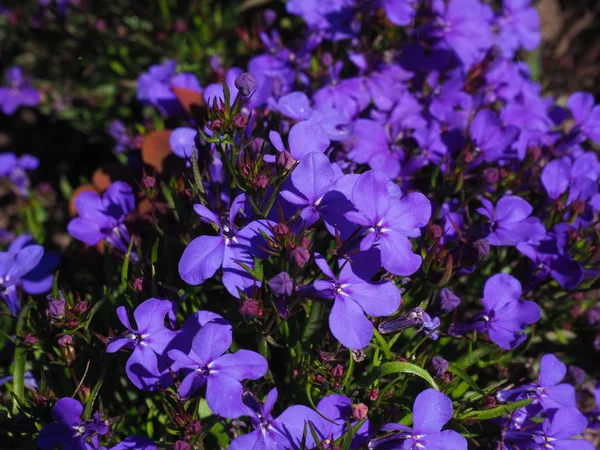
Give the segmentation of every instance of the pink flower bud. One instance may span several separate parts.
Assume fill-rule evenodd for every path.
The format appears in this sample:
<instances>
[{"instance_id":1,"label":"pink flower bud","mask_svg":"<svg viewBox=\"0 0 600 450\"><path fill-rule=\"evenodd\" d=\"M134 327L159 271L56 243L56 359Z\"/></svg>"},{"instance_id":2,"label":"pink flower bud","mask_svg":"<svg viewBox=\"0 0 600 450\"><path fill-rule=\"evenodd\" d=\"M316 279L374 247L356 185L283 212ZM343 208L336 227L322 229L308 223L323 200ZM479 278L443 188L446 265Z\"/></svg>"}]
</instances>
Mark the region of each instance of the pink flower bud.
<instances>
[{"instance_id":1,"label":"pink flower bud","mask_svg":"<svg viewBox=\"0 0 600 450\"><path fill-rule=\"evenodd\" d=\"M352 414L355 419L360 420L366 417L368 412L368 408L365 404L361 403L360 403L356 405L352 405Z\"/></svg>"}]
</instances>

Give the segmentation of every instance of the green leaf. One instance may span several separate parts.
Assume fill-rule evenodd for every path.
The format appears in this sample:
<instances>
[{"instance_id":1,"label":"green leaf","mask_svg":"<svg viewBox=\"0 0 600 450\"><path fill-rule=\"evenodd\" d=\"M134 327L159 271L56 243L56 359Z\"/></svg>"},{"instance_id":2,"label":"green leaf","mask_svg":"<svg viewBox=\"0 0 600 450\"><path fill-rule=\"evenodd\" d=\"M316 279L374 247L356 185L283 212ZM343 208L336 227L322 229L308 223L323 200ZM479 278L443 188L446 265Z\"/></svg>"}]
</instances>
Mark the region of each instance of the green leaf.
<instances>
[{"instance_id":1,"label":"green leaf","mask_svg":"<svg viewBox=\"0 0 600 450\"><path fill-rule=\"evenodd\" d=\"M483 358L493 351L496 347L489 346L485 347L481 347L460 359L455 363L453 364L456 368L464 370Z\"/></svg>"},{"instance_id":2,"label":"green leaf","mask_svg":"<svg viewBox=\"0 0 600 450\"><path fill-rule=\"evenodd\" d=\"M470 419L471 420L476 420L480 421L500 417L504 415L512 413L512 412L529 404L535 399L531 398L503 405L485 410L477 411L468 411L458 416L457 419L462 420Z\"/></svg>"},{"instance_id":3,"label":"green leaf","mask_svg":"<svg viewBox=\"0 0 600 450\"><path fill-rule=\"evenodd\" d=\"M83 417L86 421L87 420L91 419L94 404L100 390L103 384L107 369L109 365L107 361L103 361L102 368L101 372L100 377L96 383L90 394L85 406Z\"/></svg>"},{"instance_id":4,"label":"green leaf","mask_svg":"<svg viewBox=\"0 0 600 450\"><path fill-rule=\"evenodd\" d=\"M481 395L486 395L484 391L477 385L474 379L470 376L463 370L452 363L450 363L448 369L452 373L456 375L470 386L474 390Z\"/></svg>"},{"instance_id":5,"label":"green leaf","mask_svg":"<svg viewBox=\"0 0 600 450\"><path fill-rule=\"evenodd\" d=\"M134 241L133 237L131 237L127 252L125 256L124 261L121 272L121 289L125 289L127 285L128 275L129 264L130 264L132 250Z\"/></svg>"},{"instance_id":6,"label":"green leaf","mask_svg":"<svg viewBox=\"0 0 600 450\"><path fill-rule=\"evenodd\" d=\"M14 356L13 377L13 392L14 396L13 401L13 414L18 413L19 402L23 401L25 393L24 388L24 380L26 360L26 348L20 338L29 313L35 303L31 302L24 306L19 314L17 321L15 333L17 338L16 340Z\"/></svg>"},{"instance_id":7,"label":"green leaf","mask_svg":"<svg viewBox=\"0 0 600 450\"><path fill-rule=\"evenodd\" d=\"M369 385L373 383L376 380L382 377L395 374L411 374L416 375L428 382L434 389L439 390L437 385L429 373L424 369L414 364L406 362L396 361L391 362L386 362L375 368L372 374L369 378L370 382Z\"/></svg>"}]
</instances>

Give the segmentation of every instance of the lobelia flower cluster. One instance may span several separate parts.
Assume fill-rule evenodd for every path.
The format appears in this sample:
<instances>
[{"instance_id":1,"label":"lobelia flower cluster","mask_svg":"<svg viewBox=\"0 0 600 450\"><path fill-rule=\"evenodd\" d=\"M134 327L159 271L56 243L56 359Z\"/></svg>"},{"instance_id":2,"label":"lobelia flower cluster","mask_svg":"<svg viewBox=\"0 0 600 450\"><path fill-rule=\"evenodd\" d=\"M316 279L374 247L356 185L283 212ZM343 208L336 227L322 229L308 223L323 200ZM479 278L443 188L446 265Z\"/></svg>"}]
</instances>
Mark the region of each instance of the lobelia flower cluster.
<instances>
[{"instance_id":1,"label":"lobelia flower cluster","mask_svg":"<svg viewBox=\"0 0 600 450\"><path fill-rule=\"evenodd\" d=\"M157 122L180 126L146 131L140 155L122 122L112 122L108 130L130 176L90 185L73 195L68 234L102 256L106 277L101 300L62 294L52 276L59 263L23 233L0 256L0 294L13 315L18 315L26 294L34 296L52 290L45 307L45 334L55 333L59 350L47 361L32 358L44 368L60 354L67 374L85 346L95 346L105 369L91 381L79 377L73 398L52 379L31 393L33 407L23 408L19 397L14 408L39 425L38 446L43 449L154 449L158 448L301 449L353 448L419 450L466 450L483 444L498 449L594 449L582 436L588 426L597 428L597 407L582 407L585 383L597 382L598 370L590 365L578 381L566 382L567 366L551 353L535 359L549 344L580 345L587 353L600 351L597 296L600 250L600 165L594 145L600 145L600 111L591 94L576 91L563 100L546 96L518 55L540 44L539 16L528 0L505 0L496 5L478 0L372 0L364 2L288 0L287 15L302 21L303 37L287 41L274 25L273 11L266 11L248 67L226 67L212 60L216 81L203 86L194 73L179 72L173 59L152 66L137 80L137 100L151 110ZM32 159L4 153L3 175L26 200L30 188L23 171L37 168ZM42 345L15 327L15 376L24 376L23 346ZM21 82L2 109L11 114L21 91L31 94ZM106 370L120 374L114 384ZM563 331L582 330L574 339ZM33 378L42 377L31 363ZM50 409L49 397L59 398Z\"/></svg>"}]
</instances>

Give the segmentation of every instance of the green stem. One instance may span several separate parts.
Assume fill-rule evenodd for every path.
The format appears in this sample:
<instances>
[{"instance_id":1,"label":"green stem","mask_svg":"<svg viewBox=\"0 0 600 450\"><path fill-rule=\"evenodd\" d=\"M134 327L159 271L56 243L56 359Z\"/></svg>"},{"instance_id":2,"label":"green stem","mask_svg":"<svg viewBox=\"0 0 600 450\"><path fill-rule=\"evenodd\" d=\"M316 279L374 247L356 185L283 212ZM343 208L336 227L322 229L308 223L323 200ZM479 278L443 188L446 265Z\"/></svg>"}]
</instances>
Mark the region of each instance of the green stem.
<instances>
[{"instance_id":1,"label":"green stem","mask_svg":"<svg viewBox=\"0 0 600 450\"><path fill-rule=\"evenodd\" d=\"M29 303L23 307L18 317L15 334L16 334L16 340L14 357L13 380L13 392L14 396L13 401L13 414L18 413L19 405L19 401L23 402L25 394L24 382L26 359L26 348L20 338L30 310L33 308L34 303Z\"/></svg>"}]
</instances>

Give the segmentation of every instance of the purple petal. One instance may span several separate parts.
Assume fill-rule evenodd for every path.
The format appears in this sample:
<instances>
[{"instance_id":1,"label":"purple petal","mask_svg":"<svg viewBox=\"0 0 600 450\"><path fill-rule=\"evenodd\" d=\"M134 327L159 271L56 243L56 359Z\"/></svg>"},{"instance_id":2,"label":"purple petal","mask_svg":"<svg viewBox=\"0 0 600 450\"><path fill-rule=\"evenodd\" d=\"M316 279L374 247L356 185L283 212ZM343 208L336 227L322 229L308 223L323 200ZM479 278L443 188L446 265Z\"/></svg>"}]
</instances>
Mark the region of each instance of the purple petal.
<instances>
[{"instance_id":1,"label":"purple petal","mask_svg":"<svg viewBox=\"0 0 600 450\"><path fill-rule=\"evenodd\" d=\"M423 194L417 192L410 193L391 206L386 217L391 227L402 232L407 236L412 237L418 237L420 234L419 228L424 227L429 221L431 214L431 203Z\"/></svg>"},{"instance_id":2,"label":"purple petal","mask_svg":"<svg viewBox=\"0 0 600 450\"><path fill-rule=\"evenodd\" d=\"M173 306L171 302L167 300L163 300L155 298L150 298L139 305L135 310L133 314L137 325L137 329L142 334L156 330L162 330L164 327L164 321L165 317L171 310Z\"/></svg>"},{"instance_id":3,"label":"purple petal","mask_svg":"<svg viewBox=\"0 0 600 450\"><path fill-rule=\"evenodd\" d=\"M133 340L125 337L115 337L110 339L106 349L107 354L108 353L114 353L120 350L124 347L130 344L133 344Z\"/></svg>"},{"instance_id":4,"label":"purple petal","mask_svg":"<svg viewBox=\"0 0 600 450\"><path fill-rule=\"evenodd\" d=\"M541 386L548 387L556 385L562 381L566 375L567 371L566 365L559 360L554 354L545 354L540 361L540 367L538 381Z\"/></svg>"},{"instance_id":5,"label":"purple petal","mask_svg":"<svg viewBox=\"0 0 600 450\"><path fill-rule=\"evenodd\" d=\"M360 175L355 184L352 191L352 202L357 209L362 213L374 224L381 219L388 209L390 204L390 197L387 186L390 181L387 176L379 172L370 170Z\"/></svg>"},{"instance_id":6,"label":"purple petal","mask_svg":"<svg viewBox=\"0 0 600 450\"><path fill-rule=\"evenodd\" d=\"M412 21L415 15L414 0L384 0L384 7L386 14L391 22L396 25L403 26L409 25Z\"/></svg>"},{"instance_id":7,"label":"purple petal","mask_svg":"<svg viewBox=\"0 0 600 450\"><path fill-rule=\"evenodd\" d=\"M329 278L333 280L337 280L337 278L334 274L326 260L321 254L317 253L314 254L315 261L318 266L325 275Z\"/></svg>"},{"instance_id":8,"label":"purple petal","mask_svg":"<svg viewBox=\"0 0 600 450\"><path fill-rule=\"evenodd\" d=\"M207 279L213 276L218 268L222 265L225 251L225 240L220 236L200 236L192 241L185 249L179 262L179 272L182 279L187 283L193 285L197 285L201 284Z\"/></svg>"},{"instance_id":9,"label":"purple petal","mask_svg":"<svg viewBox=\"0 0 600 450\"><path fill-rule=\"evenodd\" d=\"M88 245L95 245L104 239L106 236L102 230L103 225L81 218L75 218L70 221L67 228L70 235ZM106 216L102 216L104 220ZM77 198L81 197L82 193Z\"/></svg>"},{"instance_id":10,"label":"purple petal","mask_svg":"<svg viewBox=\"0 0 600 450\"><path fill-rule=\"evenodd\" d=\"M576 92L571 95L567 101L567 107L570 109L576 124L580 125L586 122L590 116L594 105L594 98L592 94L585 92Z\"/></svg>"},{"instance_id":11,"label":"purple petal","mask_svg":"<svg viewBox=\"0 0 600 450\"><path fill-rule=\"evenodd\" d=\"M40 432L37 440L37 444L41 450L53 450L59 445L72 442L75 438L76 431L71 426L61 423L49 423ZM85 445L82 438L80 436L79 440L82 445Z\"/></svg>"},{"instance_id":12,"label":"purple petal","mask_svg":"<svg viewBox=\"0 0 600 450\"><path fill-rule=\"evenodd\" d=\"M191 396L206 383L206 378L200 373L194 370L184 377L180 385L178 390L178 394L183 398L188 398Z\"/></svg>"},{"instance_id":13,"label":"purple petal","mask_svg":"<svg viewBox=\"0 0 600 450\"><path fill-rule=\"evenodd\" d=\"M315 122L306 120L298 123L292 127L288 137L290 152L293 157L298 160L310 153L315 152L323 153L329 146L330 142L329 138L323 128Z\"/></svg>"},{"instance_id":14,"label":"purple petal","mask_svg":"<svg viewBox=\"0 0 600 450\"><path fill-rule=\"evenodd\" d=\"M373 327L371 323L365 316L361 307L356 303L349 299L344 299L338 296L335 301L329 317L329 324L332 334L345 346L350 349L362 349L368 345L373 335Z\"/></svg>"},{"instance_id":15,"label":"purple petal","mask_svg":"<svg viewBox=\"0 0 600 450\"><path fill-rule=\"evenodd\" d=\"M215 361L213 366L214 370L240 381L247 379L255 380L265 375L268 369L268 364L264 357L257 353L252 351L242 349L232 354L224 354Z\"/></svg>"},{"instance_id":16,"label":"purple petal","mask_svg":"<svg viewBox=\"0 0 600 450\"><path fill-rule=\"evenodd\" d=\"M173 130L169 138L169 144L174 154L182 158L192 158L192 151L195 147L195 138L198 133L195 129L187 127L181 127Z\"/></svg>"},{"instance_id":17,"label":"purple petal","mask_svg":"<svg viewBox=\"0 0 600 450\"><path fill-rule=\"evenodd\" d=\"M293 92L280 98L278 102L278 106L281 113L286 116L298 121L309 119L313 111L310 106L310 102L306 94L299 92Z\"/></svg>"},{"instance_id":18,"label":"purple petal","mask_svg":"<svg viewBox=\"0 0 600 450\"><path fill-rule=\"evenodd\" d=\"M417 434L426 434L439 432L442 428L452 417L452 401L444 394L434 389L427 389L419 394L415 400L413 408L413 428Z\"/></svg>"},{"instance_id":19,"label":"purple petal","mask_svg":"<svg viewBox=\"0 0 600 450\"><path fill-rule=\"evenodd\" d=\"M323 419L314 411L306 406L298 405L288 407L275 421L274 425L279 433L288 438L289 441L293 443L293 449L299 448L304 434L306 437L306 448L312 448L316 445L314 441L308 424L311 422L316 430L323 428Z\"/></svg>"},{"instance_id":20,"label":"purple petal","mask_svg":"<svg viewBox=\"0 0 600 450\"><path fill-rule=\"evenodd\" d=\"M334 172L328 157L321 153L310 153L303 157L291 175L291 181L295 188L307 198L311 204L315 204L325 194L332 184L334 180Z\"/></svg>"},{"instance_id":21,"label":"purple petal","mask_svg":"<svg viewBox=\"0 0 600 450\"><path fill-rule=\"evenodd\" d=\"M145 390L152 390L156 385L159 380L159 375L157 365L157 356L150 348L144 345L137 345L131 355L126 364L126 373L131 382L140 389Z\"/></svg>"},{"instance_id":22,"label":"purple petal","mask_svg":"<svg viewBox=\"0 0 600 450\"><path fill-rule=\"evenodd\" d=\"M551 199L556 199L566 191L569 185L570 165L564 160L558 159L550 162L544 168L541 175L541 181L548 194Z\"/></svg>"},{"instance_id":23,"label":"purple petal","mask_svg":"<svg viewBox=\"0 0 600 450\"><path fill-rule=\"evenodd\" d=\"M425 438L419 440L419 442L426 450L468 450L468 444L466 439L458 432L451 430L446 430L440 432L427 434Z\"/></svg>"},{"instance_id":24,"label":"purple petal","mask_svg":"<svg viewBox=\"0 0 600 450\"><path fill-rule=\"evenodd\" d=\"M195 204L193 208L196 213L202 218L217 225L221 228L220 222L218 216L213 212L205 206L200 204Z\"/></svg>"},{"instance_id":25,"label":"purple petal","mask_svg":"<svg viewBox=\"0 0 600 450\"><path fill-rule=\"evenodd\" d=\"M214 361L230 348L232 341L232 332L231 325L226 325L216 322L209 322L204 324L198 333L193 337L192 344L192 348L194 352L205 365Z\"/></svg>"},{"instance_id":26,"label":"purple petal","mask_svg":"<svg viewBox=\"0 0 600 450\"><path fill-rule=\"evenodd\" d=\"M496 221L505 224L511 224L519 222L530 216L533 210L532 206L528 202L521 198L516 196L504 196L496 203Z\"/></svg>"},{"instance_id":27,"label":"purple petal","mask_svg":"<svg viewBox=\"0 0 600 450\"><path fill-rule=\"evenodd\" d=\"M539 400L544 410L547 410L565 407L576 407L576 392L574 386L564 383L547 388L547 390L539 395Z\"/></svg>"},{"instance_id":28,"label":"purple petal","mask_svg":"<svg viewBox=\"0 0 600 450\"><path fill-rule=\"evenodd\" d=\"M31 245L22 249L16 256L12 263L12 265L8 270L5 278L12 279L19 279L35 268L41 260L44 254L44 250L42 246L36 245Z\"/></svg>"},{"instance_id":29,"label":"purple petal","mask_svg":"<svg viewBox=\"0 0 600 450\"><path fill-rule=\"evenodd\" d=\"M110 450L157 450L156 444L151 440L145 437L137 436L131 436L126 438L120 442L115 446L111 447Z\"/></svg>"},{"instance_id":30,"label":"purple petal","mask_svg":"<svg viewBox=\"0 0 600 450\"><path fill-rule=\"evenodd\" d=\"M285 147L282 140L281 136L277 131L271 130L269 133L269 139L273 146L280 152L281 152L285 151Z\"/></svg>"},{"instance_id":31,"label":"purple petal","mask_svg":"<svg viewBox=\"0 0 600 450\"><path fill-rule=\"evenodd\" d=\"M380 237L379 246L381 253L381 261L384 268L391 273L402 276L409 276L416 272L420 267L422 260L421 256L413 253L411 244L406 236L393 230L388 230Z\"/></svg>"},{"instance_id":32,"label":"purple petal","mask_svg":"<svg viewBox=\"0 0 600 450\"><path fill-rule=\"evenodd\" d=\"M123 306L119 306L116 311L118 317L121 322L128 330L132 331L136 330L131 326L129 319L126 308Z\"/></svg>"},{"instance_id":33,"label":"purple petal","mask_svg":"<svg viewBox=\"0 0 600 450\"><path fill-rule=\"evenodd\" d=\"M235 379L226 375L218 374L208 376L206 395L206 400L208 405L212 412L220 416L228 418L235 418L248 414L249 409L242 401L242 394L243 388L241 383Z\"/></svg>"},{"instance_id":34,"label":"purple petal","mask_svg":"<svg viewBox=\"0 0 600 450\"><path fill-rule=\"evenodd\" d=\"M401 300L400 292L393 282L369 283L360 283L352 284L347 290L349 296L362 308L364 312L374 317L387 316L392 315L399 307Z\"/></svg>"},{"instance_id":35,"label":"purple petal","mask_svg":"<svg viewBox=\"0 0 600 450\"><path fill-rule=\"evenodd\" d=\"M229 293L234 297L239 298L239 291L246 292L254 286L260 285L260 282L254 279L238 262L244 264L250 268L254 268L254 261L248 252L230 244L226 246L223 258L223 273L222 280L223 284Z\"/></svg>"},{"instance_id":36,"label":"purple petal","mask_svg":"<svg viewBox=\"0 0 600 450\"><path fill-rule=\"evenodd\" d=\"M107 213L114 217L123 217L130 213L135 207L135 195L131 187L126 182L116 181L111 184L103 195L103 202L105 205L106 214ZM117 205L119 209L112 210L113 205ZM105 203L110 201L110 206Z\"/></svg>"},{"instance_id":37,"label":"purple petal","mask_svg":"<svg viewBox=\"0 0 600 450\"><path fill-rule=\"evenodd\" d=\"M68 396L57 401L52 410L52 416L56 421L64 424L73 426L78 425L82 422L80 418L83 411L83 405L78 401Z\"/></svg>"},{"instance_id":38,"label":"purple petal","mask_svg":"<svg viewBox=\"0 0 600 450\"><path fill-rule=\"evenodd\" d=\"M573 436L580 435L587 426L588 422L586 418L582 415L576 407L565 407L557 410L554 414L550 422L550 426L546 434L556 439L568 439Z\"/></svg>"},{"instance_id":39,"label":"purple petal","mask_svg":"<svg viewBox=\"0 0 600 450\"><path fill-rule=\"evenodd\" d=\"M486 282L484 288L484 295L482 302L487 311L498 309L510 302L516 301L521 298L522 290L521 285L517 279L508 274L501 273L491 276Z\"/></svg>"},{"instance_id":40,"label":"purple petal","mask_svg":"<svg viewBox=\"0 0 600 450\"><path fill-rule=\"evenodd\" d=\"M255 430L246 434L233 439L229 445L228 450L270 450L263 440L263 436L259 430Z\"/></svg>"}]
</instances>

